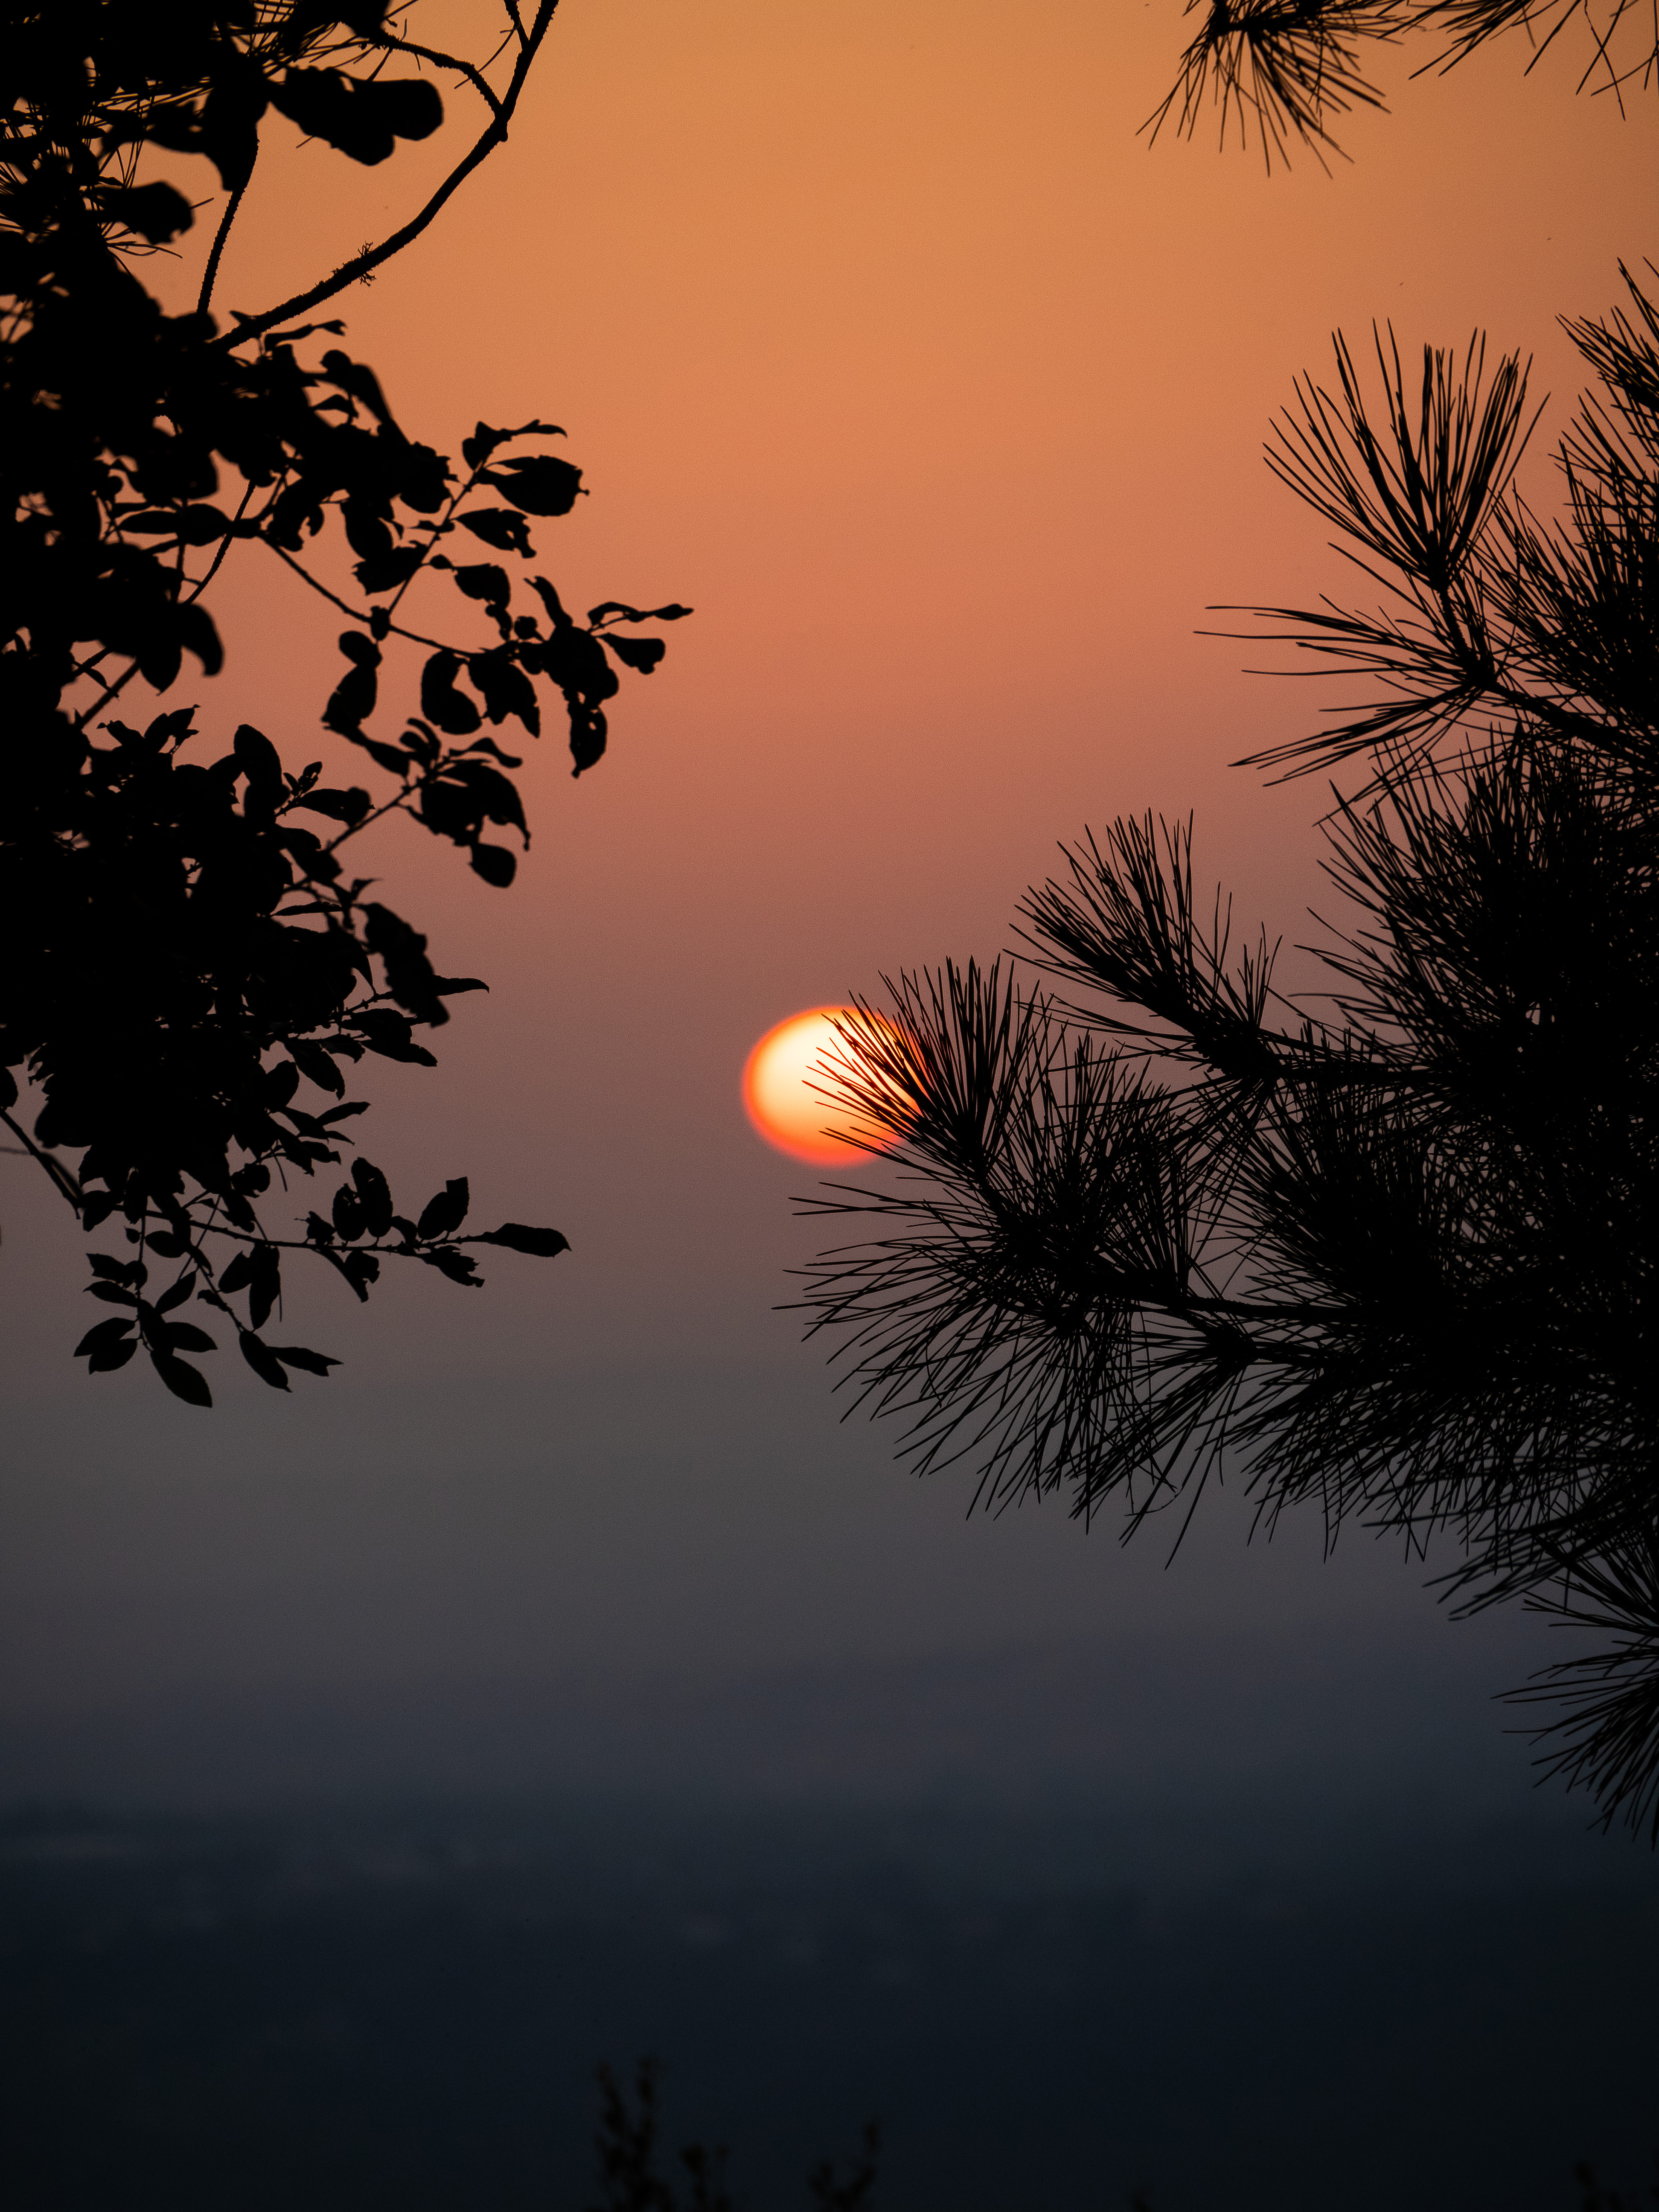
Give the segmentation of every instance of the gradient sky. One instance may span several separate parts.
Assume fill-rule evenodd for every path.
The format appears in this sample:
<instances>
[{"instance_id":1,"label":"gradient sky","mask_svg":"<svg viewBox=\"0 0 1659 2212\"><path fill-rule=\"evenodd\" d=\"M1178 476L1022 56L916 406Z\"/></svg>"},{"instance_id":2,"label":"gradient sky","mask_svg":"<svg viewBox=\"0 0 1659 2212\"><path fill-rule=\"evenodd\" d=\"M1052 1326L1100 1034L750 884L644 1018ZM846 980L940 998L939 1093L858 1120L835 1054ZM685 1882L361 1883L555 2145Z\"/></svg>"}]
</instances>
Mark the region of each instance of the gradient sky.
<instances>
[{"instance_id":1,"label":"gradient sky","mask_svg":"<svg viewBox=\"0 0 1659 2212\"><path fill-rule=\"evenodd\" d=\"M1178 7L1064 0L567 0L511 141L416 249L337 305L409 430L452 451L474 419L560 421L593 495L538 544L568 602L690 603L656 675L624 684L607 760L575 785L556 735L525 771L535 844L507 895L412 831L377 853L392 901L430 932L441 968L489 977L493 994L459 1001L435 1073L374 1066L372 1155L414 1199L467 1171L477 1218L551 1221L574 1249L551 1266L500 1255L481 1293L397 1269L366 1312L319 1270L290 1301L288 1334L349 1362L286 1403L218 1358L214 1414L175 1406L136 1370L88 1383L66 1355L85 1321L76 1244L19 1163L4 1164L9 1461L0 1505L0 1700L17 1717L163 1706L177 1697L481 1679L544 1682L990 1649L1134 1629L1374 1618L1395 1639L1449 1638L1408 1577L1351 1547L1322 1576L1311 1530L1271 1565L1218 1541L1170 1579L1048 1512L964 1528L960 1480L916 1492L878 1436L838 1425L819 1360L775 1307L814 1239L787 1205L814 1180L755 1138L737 1096L749 1046L785 1013L873 988L881 969L1000 950L1019 893L1085 825L1146 807L1198 814L1198 862L1235 888L1240 919L1297 938L1318 887L1315 787L1267 788L1228 762L1306 723L1313 689L1246 678L1247 647L1195 637L1209 604L1299 600L1344 586L1322 530L1262 467L1263 431L1337 328L1531 351L1548 410L1527 481L1548 500L1547 448L1581 381L1555 316L1604 313L1653 238L1659 108L1572 96L1576 58L1501 45L1447 77L1407 78L1428 47L1384 61L1394 112L1350 120L1344 161L1265 176L1258 156L1135 135L1170 82L1185 29ZM410 206L460 123L373 172L272 140L217 298L253 309L337 262ZM295 764L327 750L314 721L336 668L331 611L252 554L220 599L231 672L198 694L216 724L259 723ZM487 11L432 1L425 35Z\"/></svg>"}]
</instances>

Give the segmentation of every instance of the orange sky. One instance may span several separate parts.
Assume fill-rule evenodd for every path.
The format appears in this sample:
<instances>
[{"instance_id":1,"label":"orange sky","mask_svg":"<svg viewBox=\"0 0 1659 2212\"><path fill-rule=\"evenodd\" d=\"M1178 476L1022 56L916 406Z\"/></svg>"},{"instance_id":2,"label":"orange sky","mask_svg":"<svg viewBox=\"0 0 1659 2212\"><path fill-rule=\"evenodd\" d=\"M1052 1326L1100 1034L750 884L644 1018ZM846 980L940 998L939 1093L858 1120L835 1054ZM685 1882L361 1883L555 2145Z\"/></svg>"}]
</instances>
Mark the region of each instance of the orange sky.
<instances>
[{"instance_id":1,"label":"orange sky","mask_svg":"<svg viewBox=\"0 0 1659 2212\"><path fill-rule=\"evenodd\" d=\"M1199 858L1292 938L1317 887L1315 788L1269 791L1224 764L1309 714L1310 690L1244 678L1245 647L1195 639L1206 603L1304 598L1338 583L1321 531L1261 466L1261 435L1297 372L1328 358L1328 331L1391 316L1405 342L1460 343L1474 324L1536 354L1558 425L1578 378L1553 316L1605 310L1624 257L1651 246L1659 101L1620 121L1605 100L1572 97L1570 55L1522 76L1520 49L1499 47L1449 77L1395 82L1395 114L1352 121L1330 178L1308 156L1269 179L1255 157L1135 134L1170 82L1184 27L1178 8L1067 0L566 1L512 142L413 252L338 305L410 429L451 449L474 417L558 419L593 494L539 544L567 598L692 603L659 673L624 686L608 760L574 786L556 738L526 770L536 844L510 894L486 890L448 850L411 834L384 853L390 896L433 934L441 966L490 978L493 997L460 1001L440 1073L381 1070L377 1157L423 1184L468 1169L484 1211L556 1222L576 1248L553 1268L502 1261L503 1293L471 1300L422 1279L361 1317L319 1283L314 1331L369 1363L420 1358L434 1327L461 1365L696 1350L711 1338L780 1347L780 1267L805 1247L783 1202L806 1179L758 1145L737 1102L744 1053L785 1012L875 988L880 969L999 950L1020 890L1085 823L1148 805L1199 813ZM387 227L445 156L439 141L370 171L272 140L220 284L221 306L261 306ZM334 668L332 616L252 556L221 599L233 659L209 711L261 722L302 761ZM426 35L486 17L481 0L428 0ZM49 1318L52 1358L74 1293Z\"/></svg>"},{"instance_id":2,"label":"orange sky","mask_svg":"<svg viewBox=\"0 0 1659 2212\"><path fill-rule=\"evenodd\" d=\"M1355 121L1333 176L1134 134L1169 85L1185 27L1178 5L1053 0L568 0L512 142L415 252L339 304L410 430L452 451L475 419L562 421L593 495L537 536L569 601L690 602L660 672L624 687L609 758L576 785L554 737L526 772L536 845L506 895L416 832L387 839L385 895L431 933L440 966L495 986L459 1001L435 1073L376 1065L370 1153L415 1200L467 1171L478 1217L554 1223L574 1248L552 1264L498 1254L479 1294L392 1267L367 1310L320 1270L297 1279L284 1328L348 1364L286 1401L217 1364L214 1414L176 1406L134 1370L88 1384L67 1352L85 1322L82 1260L46 1194L9 1164L3 1247L15 1461L1 1502L8 1695L118 1698L178 1683L627 1665L1042 1638L1170 1616L1160 1551L1084 1540L1049 1512L963 1524L968 1483L908 1484L829 1394L818 1346L799 1346L786 1270L821 1240L787 1205L817 1178L759 1142L738 1099L745 1053L785 1013L875 990L880 969L999 951L1022 890L1085 825L1148 805L1199 815L1198 859L1292 940L1317 890L1316 787L1269 790L1225 763L1301 726L1311 689L1246 679L1246 647L1194 638L1209 602L1298 600L1340 585L1322 532L1261 465L1264 429L1339 325L1534 349L1559 428L1579 376L1553 317L1607 311L1625 258L1653 248L1659 99L1625 119L1573 92L1569 52L1524 78L1513 44L1445 78L1398 84L1395 114ZM275 118L246 224L227 258L220 302L253 308L335 264L413 205L442 143L362 172L319 149L282 150ZM336 672L335 618L253 550L225 579L230 673L193 690L220 731L250 718L303 763ZM1194 1620L1371 1603L1352 1546L1322 1577L1315 1528L1241 1571L1224 1519L1212 1576L1187 1548L1182 1583ZM1446 1636L1399 1569L1377 1562L1399 1616Z\"/></svg>"}]
</instances>

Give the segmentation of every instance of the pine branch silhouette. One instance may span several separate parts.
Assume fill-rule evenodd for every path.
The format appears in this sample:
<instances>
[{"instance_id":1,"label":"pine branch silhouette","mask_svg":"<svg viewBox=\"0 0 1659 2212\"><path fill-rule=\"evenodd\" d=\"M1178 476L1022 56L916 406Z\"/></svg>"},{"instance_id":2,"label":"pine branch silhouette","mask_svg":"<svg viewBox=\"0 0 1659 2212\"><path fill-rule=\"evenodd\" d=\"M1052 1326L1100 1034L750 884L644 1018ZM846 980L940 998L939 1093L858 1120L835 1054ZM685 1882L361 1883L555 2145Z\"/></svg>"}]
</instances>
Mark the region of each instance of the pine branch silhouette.
<instances>
[{"instance_id":1,"label":"pine branch silhouette","mask_svg":"<svg viewBox=\"0 0 1659 2212\"><path fill-rule=\"evenodd\" d=\"M1462 1612L1513 1600L1610 1643L1549 1668L1516 1698L1559 1712L1538 1729L1544 1771L1588 1790L1602 1814L1659 1841L1659 1369L1654 1352L1659 1174L1659 312L1626 270L1628 304L1607 321L1568 325L1598 381L1557 448L1564 514L1545 524L1516 493L1513 470L1532 427L1520 362L1425 350L1415 386L1391 337L1376 343L1380 409L1340 337L1336 395L1309 383L1268 453L1276 474L1341 535L1390 611L1280 611L1295 643L1374 686L1360 711L1258 758L1293 774L1361 762L1367 778L1321 824L1342 925L1323 930L1323 995L1285 1000L1266 931L1238 939L1228 897L1194 890L1192 822L1121 821L1064 852L1064 872L1027 896L1018 931L1025 969L953 965L897 976L881 1010L858 1001L822 1072L826 1095L894 1141L878 1183L835 1185L806 1208L855 1234L805 1270L808 1333L830 1332L853 1401L900 1424L900 1448L922 1472L965 1464L987 1508L1061 1491L1085 1522L1110 1504L1132 1530L1162 1512L1182 1531L1211 1478L1241 1478L1265 1528L1297 1506L1395 1535L1413 1558L1449 1541L1460 1555L1438 1587Z\"/></svg>"}]
</instances>

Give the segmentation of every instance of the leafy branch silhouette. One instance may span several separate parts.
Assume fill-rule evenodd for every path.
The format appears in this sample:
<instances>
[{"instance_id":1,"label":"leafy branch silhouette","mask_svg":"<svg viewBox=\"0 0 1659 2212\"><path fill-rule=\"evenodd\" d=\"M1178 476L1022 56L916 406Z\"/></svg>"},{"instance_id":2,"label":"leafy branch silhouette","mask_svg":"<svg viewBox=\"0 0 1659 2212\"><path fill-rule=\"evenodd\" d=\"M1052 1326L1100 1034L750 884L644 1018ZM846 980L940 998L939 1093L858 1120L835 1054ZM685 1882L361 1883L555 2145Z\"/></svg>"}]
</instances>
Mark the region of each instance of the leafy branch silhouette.
<instances>
[{"instance_id":1,"label":"leafy branch silhouette","mask_svg":"<svg viewBox=\"0 0 1659 2212\"><path fill-rule=\"evenodd\" d=\"M493 49L476 62L395 34L378 4L321 9L312 0L234 0L161 20L74 0L23 12L11 30L9 103L0 127L0 693L8 732L0 911L10 951L0 1014L0 1109L15 1146L44 1170L88 1231L118 1223L129 1255L94 1255L92 1295L124 1310L88 1330L77 1349L95 1374L121 1368L140 1350L176 1396L212 1403L197 1356L216 1341L179 1310L195 1299L230 1323L247 1364L273 1389L338 1363L261 1334L282 1302L283 1256L302 1252L333 1268L365 1300L387 1258L410 1258L476 1285L477 1243L544 1257L568 1249L559 1231L513 1222L466 1236L466 1178L404 1212L364 1158L286 1234L270 1210L350 1146L344 1068L370 1055L428 1067L436 1056L414 1033L446 1025L448 998L485 985L435 971L423 935L349 872L353 840L395 813L459 847L486 884L507 887L530 834L504 726L540 737L544 700L558 702L577 776L602 758L621 672L651 674L665 646L640 626L680 620L690 610L605 600L579 620L535 565L532 527L568 515L585 492L580 468L547 448L556 424L477 425L453 462L402 428L374 371L337 345L342 323L295 321L405 248L506 134L555 8L507 6ZM353 162L374 165L439 130L444 103L430 77L386 75L396 59L452 76L487 109L484 131L410 221L293 298L219 328L210 306L271 112ZM343 670L320 714L321 727L362 757L366 783L325 784L319 760L293 771L267 734L245 723L215 759L198 760L198 708L177 707L131 724L110 713L134 684L169 690L190 655L206 679L224 660L206 596L234 550L261 546L340 613ZM168 152L205 156L223 195L192 313L168 315L137 271L193 228L197 211L170 183L138 180L141 161ZM377 725L382 681L418 654L418 713ZM318 564L344 539L349 582Z\"/></svg>"}]
</instances>

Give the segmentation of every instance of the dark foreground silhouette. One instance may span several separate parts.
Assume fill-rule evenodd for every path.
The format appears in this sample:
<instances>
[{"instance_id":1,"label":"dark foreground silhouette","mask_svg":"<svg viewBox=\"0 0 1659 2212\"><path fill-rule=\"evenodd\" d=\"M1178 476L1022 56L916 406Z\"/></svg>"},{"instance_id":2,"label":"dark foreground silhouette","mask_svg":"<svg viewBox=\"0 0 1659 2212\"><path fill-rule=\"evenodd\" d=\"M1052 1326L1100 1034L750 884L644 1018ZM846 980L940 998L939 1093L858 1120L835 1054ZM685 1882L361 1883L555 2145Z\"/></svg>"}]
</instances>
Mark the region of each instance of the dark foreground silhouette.
<instances>
[{"instance_id":1,"label":"dark foreground silhouette","mask_svg":"<svg viewBox=\"0 0 1659 2212\"><path fill-rule=\"evenodd\" d=\"M1101 2212L1140 2191L1157 2212L1569 2211L1574 2164L1589 2158L1617 2188L1649 2170L1659 2054L1651 1997L1659 1947L1653 1865L1572 1830L1426 1832L1367 1809L1320 1838L1238 1798L1150 1824L1119 1810L852 1808L470 1808L277 1820L125 1821L40 1814L0 1832L0 2203L28 2212L576 2212L596 2203L594 2060L663 2054L647 2157L637 2098L617 2087L605 2132L614 2191L653 2178L683 2212L720 2187L745 2212L808 2207L811 2160L837 2153L824 2186L865 2189L872 2212ZM860 2181L859 2132L867 2114L883 2121L879 2186ZM678 2152L703 2144L700 2180Z\"/></svg>"},{"instance_id":2,"label":"dark foreground silhouette","mask_svg":"<svg viewBox=\"0 0 1659 2212\"><path fill-rule=\"evenodd\" d=\"M680 2212L681 2200L661 2171L657 2105L658 2065L648 2057L637 2061L633 2102L608 2064L598 2069L603 2106L595 2146L601 2182L601 2201L592 2212ZM808 2200L820 2212L872 2212L878 2172L879 2127L867 2122L861 2149L842 2180L830 2160L823 2160L808 2173ZM724 2184L729 2148L693 2142L680 2150L678 2160L685 2177L684 2212L736 2212ZM1659 2158L1656 2155L1656 2181L1639 2197L1602 2185L1592 2164L1585 2160L1576 2167L1582 2212L1640 2212L1644 2204L1659 2205ZM1138 2192L1128 2199L1129 2212L1155 2212L1149 2197Z\"/></svg>"},{"instance_id":3,"label":"dark foreground silhouette","mask_svg":"<svg viewBox=\"0 0 1659 2212\"><path fill-rule=\"evenodd\" d=\"M596 2212L679 2212L680 2199L662 2170L658 2106L658 2065L648 2056L637 2061L632 2100L608 2063L598 2069L603 2110L595 2142L603 2199ZM878 2124L866 2124L861 2148L843 2179L830 2160L821 2160L808 2173L806 2186L809 2200L822 2212L861 2212L872 2203L881 2138ZM686 2212L732 2212L733 2202L725 2188L728 2146L694 2142L680 2148L676 2163L683 2172Z\"/></svg>"}]
</instances>

